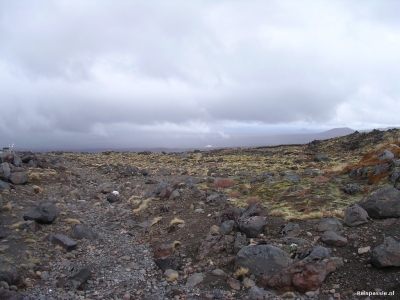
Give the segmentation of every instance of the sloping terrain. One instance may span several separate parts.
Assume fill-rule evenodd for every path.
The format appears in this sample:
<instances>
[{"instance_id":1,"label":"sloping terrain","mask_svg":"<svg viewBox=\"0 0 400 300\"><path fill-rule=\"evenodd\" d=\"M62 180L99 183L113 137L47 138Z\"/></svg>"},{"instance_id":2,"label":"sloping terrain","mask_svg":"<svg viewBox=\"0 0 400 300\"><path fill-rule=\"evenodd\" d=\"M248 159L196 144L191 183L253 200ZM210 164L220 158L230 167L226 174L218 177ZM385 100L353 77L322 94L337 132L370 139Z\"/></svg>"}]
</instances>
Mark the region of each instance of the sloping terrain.
<instances>
[{"instance_id":1,"label":"sloping terrain","mask_svg":"<svg viewBox=\"0 0 400 300\"><path fill-rule=\"evenodd\" d=\"M385 186L398 187L397 169L400 152L400 130L394 129L389 131L356 132L347 136L300 145L268 147L224 149L178 153L123 152L107 151L98 154L58 152L38 153L14 153L21 161L3 153L1 178L10 182L1 189L2 208L1 217L0 270L2 270L0 299L120 299L260 299L277 299L295 297L306 299L366 299L356 292L394 292L399 295L400 273L399 266L376 267L371 261L372 250L390 236L400 242L400 219L396 216L370 220L359 226L345 226L337 232L348 240L345 245L333 246L321 241L322 232L317 229L322 217L332 217L344 223L345 209ZM244 247L256 247L269 244L294 257L319 246L330 250L330 256L340 259L343 265L328 272L315 286L300 287L291 283L280 288L265 283L266 278L238 265L238 251ZM257 217L266 221L266 226L252 238L250 234L239 242L244 218L250 207L258 207L247 220ZM48 216L53 209L57 216L50 222L34 221L29 212L41 203L52 204L45 210ZM17 180L23 172L30 176L27 182ZM229 230L222 226L231 220L234 225ZM385 151L394 157L382 157ZM7 175L7 166L13 176ZM254 284L261 289L252 288Z\"/></svg>"}]
</instances>

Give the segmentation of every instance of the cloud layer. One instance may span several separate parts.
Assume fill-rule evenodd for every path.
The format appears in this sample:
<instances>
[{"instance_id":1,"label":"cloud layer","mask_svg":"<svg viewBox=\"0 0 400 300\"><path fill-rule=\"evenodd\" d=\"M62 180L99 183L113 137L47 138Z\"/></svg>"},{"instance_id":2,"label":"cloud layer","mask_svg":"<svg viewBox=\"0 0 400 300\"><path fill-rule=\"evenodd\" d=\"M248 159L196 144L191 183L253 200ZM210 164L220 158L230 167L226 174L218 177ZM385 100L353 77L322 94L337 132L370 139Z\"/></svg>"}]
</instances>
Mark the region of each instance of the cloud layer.
<instances>
[{"instance_id":1,"label":"cloud layer","mask_svg":"<svg viewBox=\"0 0 400 300\"><path fill-rule=\"evenodd\" d=\"M4 1L0 2L0 138L28 147L38 145L89 145L149 146L190 146L184 141L211 135L227 139L234 131L243 132L243 128L258 128L296 126L309 128L347 126L351 127L390 126L400 125L395 107L399 101L400 89L397 83L400 74L400 21L394 12L399 11L400 5L397 1L310 1L167 1Z\"/></svg>"}]
</instances>

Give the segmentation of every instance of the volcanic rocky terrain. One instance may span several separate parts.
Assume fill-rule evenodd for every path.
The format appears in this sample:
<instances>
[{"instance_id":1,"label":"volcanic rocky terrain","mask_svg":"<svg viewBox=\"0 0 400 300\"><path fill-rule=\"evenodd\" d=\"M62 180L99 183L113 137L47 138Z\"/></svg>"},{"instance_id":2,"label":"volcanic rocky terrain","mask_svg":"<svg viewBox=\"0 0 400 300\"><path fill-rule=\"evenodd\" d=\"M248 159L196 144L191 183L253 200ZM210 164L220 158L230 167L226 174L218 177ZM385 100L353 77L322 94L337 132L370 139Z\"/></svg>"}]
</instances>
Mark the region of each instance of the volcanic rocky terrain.
<instances>
[{"instance_id":1,"label":"volcanic rocky terrain","mask_svg":"<svg viewBox=\"0 0 400 300\"><path fill-rule=\"evenodd\" d=\"M299 299L400 299L400 130L394 130L356 133L347 136L297 145L269 147L224 149L175 153L128 152L106 151L98 154L61 152L34 153L30 152L0 153L0 210L0 299Z\"/></svg>"}]
</instances>

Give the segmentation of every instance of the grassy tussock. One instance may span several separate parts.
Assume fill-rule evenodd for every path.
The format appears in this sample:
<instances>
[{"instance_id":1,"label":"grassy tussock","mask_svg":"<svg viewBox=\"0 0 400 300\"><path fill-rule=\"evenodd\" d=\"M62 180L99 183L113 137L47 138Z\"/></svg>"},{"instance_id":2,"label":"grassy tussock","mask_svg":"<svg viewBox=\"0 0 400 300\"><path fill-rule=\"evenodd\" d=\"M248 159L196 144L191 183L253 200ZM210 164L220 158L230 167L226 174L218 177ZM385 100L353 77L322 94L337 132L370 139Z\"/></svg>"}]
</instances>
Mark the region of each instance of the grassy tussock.
<instances>
[{"instance_id":1,"label":"grassy tussock","mask_svg":"<svg viewBox=\"0 0 400 300\"><path fill-rule=\"evenodd\" d=\"M2 207L3 212L4 211L11 211L12 210L12 206L9 204L5 205Z\"/></svg>"},{"instance_id":2,"label":"grassy tussock","mask_svg":"<svg viewBox=\"0 0 400 300\"><path fill-rule=\"evenodd\" d=\"M250 197L246 199L246 203L249 205L253 204L254 203L262 203L262 202L258 197L252 196L254 197Z\"/></svg>"},{"instance_id":3,"label":"grassy tussock","mask_svg":"<svg viewBox=\"0 0 400 300\"><path fill-rule=\"evenodd\" d=\"M184 224L185 222L184 220L180 219L175 217L175 218L170 221L169 226L170 227L181 224Z\"/></svg>"},{"instance_id":4,"label":"grassy tussock","mask_svg":"<svg viewBox=\"0 0 400 300\"><path fill-rule=\"evenodd\" d=\"M157 217L155 218L154 218L150 226L150 227L158 223L162 220L162 217Z\"/></svg>"},{"instance_id":5,"label":"grassy tussock","mask_svg":"<svg viewBox=\"0 0 400 300\"><path fill-rule=\"evenodd\" d=\"M20 228L21 224L21 222L19 222L8 226L9 229L12 230Z\"/></svg>"},{"instance_id":6,"label":"grassy tussock","mask_svg":"<svg viewBox=\"0 0 400 300\"><path fill-rule=\"evenodd\" d=\"M332 166L330 171L334 173L343 173L344 168L348 165L345 163L340 163L338 164L337 164L333 166Z\"/></svg>"},{"instance_id":7,"label":"grassy tussock","mask_svg":"<svg viewBox=\"0 0 400 300\"><path fill-rule=\"evenodd\" d=\"M128 199L128 203L132 203L136 202L136 201L141 199L141 197L139 196L134 195L132 196Z\"/></svg>"},{"instance_id":8,"label":"grassy tussock","mask_svg":"<svg viewBox=\"0 0 400 300\"><path fill-rule=\"evenodd\" d=\"M299 215L293 215L285 217L286 222L287 221L296 220L302 220L304 221L314 219L320 219L324 217L324 213L322 212L311 212L311 213Z\"/></svg>"},{"instance_id":9,"label":"grassy tussock","mask_svg":"<svg viewBox=\"0 0 400 300\"><path fill-rule=\"evenodd\" d=\"M34 172L29 174L29 179L32 181L38 181L40 180L40 176L39 173Z\"/></svg>"},{"instance_id":10,"label":"grassy tussock","mask_svg":"<svg viewBox=\"0 0 400 300\"><path fill-rule=\"evenodd\" d=\"M43 188L40 187L36 185L33 185L32 187L34 192L37 194L42 193L43 192Z\"/></svg>"},{"instance_id":11,"label":"grassy tussock","mask_svg":"<svg viewBox=\"0 0 400 300\"><path fill-rule=\"evenodd\" d=\"M235 272L236 279L237 278L242 278L248 274L249 273L249 269L247 268L242 267L238 268Z\"/></svg>"},{"instance_id":12,"label":"grassy tussock","mask_svg":"<svg viewBox=\"0 0 400 300\"><path fill-rule=\"evenodd\" d=\"M276 217L284 217L288 216L288 212L286 212L281 209L275 209L271 211L270 210L269 216Z\"/></svg>"},{"instance_id":13,"label":"grassy tussock","mask_svg":"<svg viewBox=\"0 0 400 300\"><path fill-rule=\"evenodd\" d=\"M223 189L231 187L235 185L235 182L232 180L225 178L223 178L218 180L214 183L214 187L217 189Z\"/></svg>"},{"instance_id":14,"label":"grassy tussock","mask_svg":"<svg viewBox=\"0 0 400 300\"><path fill-rule=\"evenodd\" d=\"M64 221L68 224L76 224L80 225L81 223L81 221L77 219L69 218Z\"/></svg>"},{"instance_id":15,"label":"grassy tussock","mask_svg":"<svg viewBox=\"0 0 400 300\"><path fill-rule=\"evenodd\" d=\"M177 279L178 281L179 275L178 273L175 273L171 274L168 278L167 276L167 281L172 282L176 281Z\"/></svg>"},{"instance_id":16,"label":"grassy tussock","mask_svg":"<svg viewBox=\"0 0 400 300\"><path fill-rule=\"evenodd\" d=\"M181 244L181 242L179 241L174 241L171 245L174 252Z\"/></svg>"},{"instance_id":17,"label":"grassy tussock","mask_svg":"<svg viewBox=\"0 0 400 300\"><path fill-rule=\"evenodd\" d=\"M345 212L344 211L340 211L337 210L333 211L327 214L329 215L329 216L343 219L344 217Z\"/></svg>"},{"instance_id":18,"label":"grassy tussock","mask_svg":"<svg viewBox=\"0 0 400 300\"><path fill-rule=\"evenodd\" d=\"M38 258L32 257L28 259L28 261L36 265L39 265L40 264L40 260Z\"/></svg>"},{"instance_id":19,"label":"grassy tussock","mask_svg":"<svg viewBox=\"0 0 400 300\"><path fill-rule=\"evenodd\" d=\"M133 210L134 215L135 214L138 214L144 210L148 207L150 203L154 198L149 198L145 200L139 205L139 207Z\"/></svg>"}]
</instances>

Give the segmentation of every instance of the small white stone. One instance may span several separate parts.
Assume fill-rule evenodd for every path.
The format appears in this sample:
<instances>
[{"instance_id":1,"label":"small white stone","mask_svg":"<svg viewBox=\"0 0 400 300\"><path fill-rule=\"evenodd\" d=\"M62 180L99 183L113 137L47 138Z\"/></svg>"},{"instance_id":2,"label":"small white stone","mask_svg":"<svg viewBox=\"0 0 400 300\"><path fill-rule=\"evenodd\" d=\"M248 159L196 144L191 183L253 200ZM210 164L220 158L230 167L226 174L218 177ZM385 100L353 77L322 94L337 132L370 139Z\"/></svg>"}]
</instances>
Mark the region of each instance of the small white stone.
<instances>
[{"instance_id":1,"label":"small white stone","mask_svg":"<svg viewBox=\"0 0 400 300\"><path fill-rule=\"evenodd\" d=\"M358 249L358 254L364 254L369 252L371 247L369 246L365 247L362 247Z\"/></svg>"}]
</instances>

